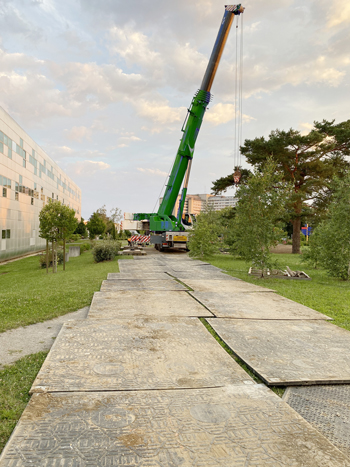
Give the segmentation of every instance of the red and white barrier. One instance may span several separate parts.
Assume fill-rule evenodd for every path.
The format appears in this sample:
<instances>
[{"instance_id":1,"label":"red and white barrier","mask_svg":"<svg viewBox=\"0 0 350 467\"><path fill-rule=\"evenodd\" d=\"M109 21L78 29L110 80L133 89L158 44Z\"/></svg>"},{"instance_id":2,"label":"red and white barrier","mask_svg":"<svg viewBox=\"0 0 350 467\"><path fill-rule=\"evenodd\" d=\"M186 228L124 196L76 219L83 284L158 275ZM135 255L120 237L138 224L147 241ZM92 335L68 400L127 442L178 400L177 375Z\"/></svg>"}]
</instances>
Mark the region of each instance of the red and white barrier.
<instances>
[{"instance_id":1,"label":"red and white barrier","mask_svg":"<svg viewBox=\"0 0 350 467\"><path fill-rule=\"evenodd\" d=\"M150 241L150 235L134 235L130 237L131 242L140 243L149 243Z\"/></svg>"}]
</instances>

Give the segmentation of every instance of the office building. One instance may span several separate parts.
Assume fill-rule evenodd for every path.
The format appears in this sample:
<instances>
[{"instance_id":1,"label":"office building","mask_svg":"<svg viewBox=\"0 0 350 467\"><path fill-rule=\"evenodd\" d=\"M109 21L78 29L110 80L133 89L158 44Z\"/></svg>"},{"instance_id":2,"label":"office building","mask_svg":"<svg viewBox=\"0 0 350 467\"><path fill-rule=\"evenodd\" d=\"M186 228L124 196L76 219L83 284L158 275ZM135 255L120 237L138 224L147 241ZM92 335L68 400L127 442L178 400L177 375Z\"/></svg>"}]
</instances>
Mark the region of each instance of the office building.
<instances>
[{"instance_id":1,"label":"office building","mask_svg":"<svg viewBox=\"0 0 350 467\"><path fill-rule=\"evenodd\" d=\"M208 194L198 194L192 195L188 194L185 200L183 214L193 214L197 215L207 207L211 208L214 210L220 210L226 207L234 207L236 203L236 198L233 196L215 196ZM181 197L181 195L178 195L173 212L173 215L177 217L178 210ZM161 203L163 198L160 198L159 203Z\"/></svg>"},{"instance_id":2,"label":"office building","mask_svg":"<svg viewBox=\"0 0 350 467\"><path fill-rule=\"evenodd\" d=\"M80 220L81 214L81 190L58 166L7 113L4 109L0 107L0 242L0 261L6 259L18 256L45 248L46 240L39 238L39 214L42 208L49 199L58 200L75 210L77 219Z\"/></svg>"}]
</instances>

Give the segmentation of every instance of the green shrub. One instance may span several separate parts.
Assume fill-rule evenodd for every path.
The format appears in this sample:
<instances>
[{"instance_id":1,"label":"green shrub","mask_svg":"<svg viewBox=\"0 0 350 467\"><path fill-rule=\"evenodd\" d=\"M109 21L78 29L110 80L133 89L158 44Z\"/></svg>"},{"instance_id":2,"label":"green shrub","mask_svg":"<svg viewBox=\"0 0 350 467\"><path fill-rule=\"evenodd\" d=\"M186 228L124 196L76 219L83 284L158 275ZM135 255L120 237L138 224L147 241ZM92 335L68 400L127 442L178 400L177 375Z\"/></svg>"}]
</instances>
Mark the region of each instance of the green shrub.
<instances>
[{"instance_id":1,"label":"green shrub","mask_svg":"<svg viewBox=\"0 0 350 467\"><path fill-rule=\"evenodd\" d=\"M102 241L104 242L99 242L93 249L93 256L96 263L104 261L110 261L114 259L120 249L121 245L120 242L112 241Z\"/></svg>"},{"instance_id":2,"label":"green shrub","mask_svg":"<svg viewBox=\"0 0 350 467\"><path fill-rule=\"evenodd\" d=\"M43 269L47 268L46 267L46 253L44 253L39 255L39 259L40 267ZM63 264L63 252L62 250L58 250L57 253L57 264ZM52 267L52 251L50 251L49 254L49 267Z\"/></svg>"},{"instance_id":3,"label":"green shrub","mask_svg":"<svg viewBox=\"0 0 350 467\"><path fill-rule=\"evenodd\" d=\"M84 251L87 251L91 249L91 247L92 247L90 243L84 243L79 245L80 247L80 251L81 255Z\"/></svg>"},{"instance_id":4,"label":"green shrub","mask_svg":"<svg viewBox=\"0 0 350 467\"><path fill-rule=\"evenodd\" d=\"M79 241L81 238L82 237L78 234L72 234L70 237L69 241L72 243Z\"/></svg>"}]
</instances>

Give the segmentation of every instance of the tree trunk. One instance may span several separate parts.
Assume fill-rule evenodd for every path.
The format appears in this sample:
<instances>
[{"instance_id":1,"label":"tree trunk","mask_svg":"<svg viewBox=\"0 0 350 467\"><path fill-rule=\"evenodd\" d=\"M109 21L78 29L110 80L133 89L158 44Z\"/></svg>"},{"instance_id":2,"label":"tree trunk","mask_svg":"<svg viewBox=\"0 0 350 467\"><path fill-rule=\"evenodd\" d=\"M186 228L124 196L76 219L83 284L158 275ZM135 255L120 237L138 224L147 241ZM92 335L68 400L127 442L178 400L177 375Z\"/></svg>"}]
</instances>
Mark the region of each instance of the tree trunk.
<instances>
[{"instance_id":1,"label":"tree trunk","mask_svg":"<svg viewBox=\"0 0 350 467\"><path fill-rule=\"evenodd\" d=\"M293 230L292 249L292 253L295 254L300 254L300 235L301 225L301 221L300 217L297 217L297 218L293 220Z\"/></svg>"},{"instance_id":2,"label":"tree trunk","mask_svg":"<svg viewBox=\"0 0 350 467\"><path fill-rule=\"evenodd\" d=\"M55 243L56 242L52 241L52 265L53 273L55 273Z\"/></svg>"},{"instance_id":3,"label":"tree trunk","mask_svg":"<svg viewBox=\"0 0 350 467\"><path fill-rule=\"evenodd\" d=\"M48 275L49 261L49 242L47 238L46 241L46 271Z\"/></svg>"}]
</instances>

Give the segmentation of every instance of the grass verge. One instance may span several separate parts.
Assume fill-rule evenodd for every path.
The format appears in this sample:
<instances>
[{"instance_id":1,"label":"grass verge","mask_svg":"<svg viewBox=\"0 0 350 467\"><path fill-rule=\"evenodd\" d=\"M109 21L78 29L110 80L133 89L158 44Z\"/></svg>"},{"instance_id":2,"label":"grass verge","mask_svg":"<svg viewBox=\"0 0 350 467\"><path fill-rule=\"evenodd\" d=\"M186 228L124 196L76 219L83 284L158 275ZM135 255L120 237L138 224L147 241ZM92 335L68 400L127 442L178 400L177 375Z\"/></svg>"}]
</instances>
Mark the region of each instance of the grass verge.
<instances>
[{"instance_id":1,"label":"grass verge","mask_svg":"<svg viewBox=\"0 0 350 467\"><path fill-rule=\"evenodd\" d=\"M14 364L10 366L6 366L3 370L0 370L0 452L2 451L14 428L30 398L29 393L31 386L47 355L47 352L41 352L23 358L19 360Z\"/></svg>"},{"instance_id":2,"label":"grass verge","mask_svg":"<svg viewBox=\"0 0 350 467\"><path fill-rule=\"evenodd\" d=\"M265 279L255 278L248 275L249 265L242 260L237 259L231 255L221 254L210 257L200 258L222 269L232 276L239 278L247 282L273 289L280 295L302 304L322 313L334 319L333 323L350 331L350 281L343 281L329 277L325 271L321 269L311 269L301 264L301 255L287 254L274 254L272 258L277 260L281 268L288 266L294 270L303 270L313 279L310 281L279 279Z\"/></svg>"},{"instance_id":3,"label":"grass verge","mask_svg":"<svg viewBox=\"0 0 350 467\"><path fill-rule=\"evenodd\" d=\"M40 269L38 257L31 257L23 259L4 265L0 265L0 332L19 327L37 323L60 316L88 305L90 305L94 292L100 289L102 281L106 279L109 272L119 272L117 257L114 261L95 263L91 251L86 251L81 256L69 259L64 272L62 265L58 267L58 272L54 275L51 270L48 275L45 269Z\"/></svg>"}]
</instances>

